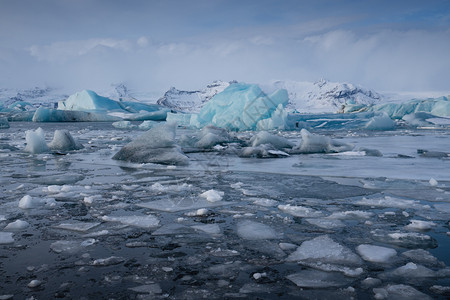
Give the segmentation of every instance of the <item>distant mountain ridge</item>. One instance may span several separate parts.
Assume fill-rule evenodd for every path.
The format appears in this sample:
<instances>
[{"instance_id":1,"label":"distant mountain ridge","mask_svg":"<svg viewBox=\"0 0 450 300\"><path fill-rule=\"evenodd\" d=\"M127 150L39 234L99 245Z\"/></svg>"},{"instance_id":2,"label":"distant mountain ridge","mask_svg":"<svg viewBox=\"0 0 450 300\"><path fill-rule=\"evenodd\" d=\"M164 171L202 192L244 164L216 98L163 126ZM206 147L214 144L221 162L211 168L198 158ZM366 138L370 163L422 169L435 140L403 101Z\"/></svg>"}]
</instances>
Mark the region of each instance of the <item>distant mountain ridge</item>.
<instances>
[{"instance_id":1,"label":"distant mountain ridge","mask_svg":"<svg viewBox=\"0 0 450 300\"><path fill-rule=\"evenodd\" d=\"M209 101L213 97L217 94L221 92L232 83L236 83L236 81L224 82L226 81L215 81L204 88L205 89L193 91L185 91L179 90L172 86L159 100L158 98L157 104L161 105L173 110L186 112L193 113L199 112L203 105Z\"/></svg>"}]
</instances>

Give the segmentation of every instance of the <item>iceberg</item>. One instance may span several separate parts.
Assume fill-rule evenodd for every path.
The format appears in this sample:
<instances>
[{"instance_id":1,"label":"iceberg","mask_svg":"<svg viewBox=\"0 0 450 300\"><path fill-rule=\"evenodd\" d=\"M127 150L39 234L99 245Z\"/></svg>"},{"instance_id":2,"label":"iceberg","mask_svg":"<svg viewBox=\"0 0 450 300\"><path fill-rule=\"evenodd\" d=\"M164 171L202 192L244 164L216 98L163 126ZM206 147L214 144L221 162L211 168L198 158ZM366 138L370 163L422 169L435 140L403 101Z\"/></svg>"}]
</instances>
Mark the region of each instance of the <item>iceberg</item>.
<instances>
[{"instance_id":1,"label":"iceberg","mask_svg":"<svg viewBox=\"0 0 450 300\"><path fill-rule=\"evenodd\" d=\"M53 109L43 107L39 107L34 113L32 120L34 122L109 122L118 121L122 119L118 117L100 113L81 111L76 111Z\"/></svg>"},{"instance_id":2,"label":"iceberg","mask_svg":"<svg viewBox=\"0 0 450 300\"><path fill-rule=\"evenodd\" d=\"M49 149L45 141L45 134L43 129L39 127L39 128L34 131L32 130L27 130L26 133L26 146L24 150L25 152L29 152L35 154L40 153L44 153L49 151Z\"/></svg>"},{"instance_id":3,"label":"iceberg","mask_svg":"<svg viewBox=\"0 0 450 300\"><path fill-rule=\"evenodd\" d=\"M137 163L152 163L174 165L184 165L188 163L188 157L184 155L179 146L175 142L175 137L176 123L167 123L151 129L133 141L126 145L118 152L113 157L114 160L122 160Z\"/></svg>"},{"instance_id":4,"label":"iceberg","mask_svg":"<svg viewBox=\"0 0 450 300\"><path fill-rule=\"evenodd\" d=\"M53 150L65 151L78 150L84 148L82 144L75 140L69 132L68 130L55 130L53 139L48 145L49 148Z\"/></svg>"},{"instance_id":5,"label":"iceberg","mask_svg":"<svg viewBox=\"0 0 450 300\"><path fill-rule=\"evenodd\" d=\"M10 126L8 122L8 119L5 117L0 117L0 129L5 129L10 128Z\"/></svg>"},{"instance_id":6,"label":"iceberg","mask_svg":"<svg viewBox=\"0 0 450 300\"><path fill-rule=\"evenodd\" d=\"M261 128L268 129L269 125L273 125L284 129L285 124L281 124L282 115L279 111L285 107L288 102L288 95L285 89L277 90L269 95L265 94L256 84L233 83L222 92L214 96L201 110L198 114L192 115L190 122L190 126L200 128L211 124L218 127L236 131L254 130ZM267 120L259 124L262 124L258 127L258 121ZM278 109L277 115L273 116L276 109ZM278 110L279 104L281 106Z\"/></svg>"},{"instance_id":7,"label":"iceberg","mask_svg":"<svg viewBox=\"0 0 450 300\"><path fill-rule=\"evenodd\" d=\"M365 128L369 130L391 130L395 129L395 122L389 117L387 113L383 112L381 115L377 115L370 119L368 123L366 124Z\"/></svg>"},{"instance_id":8,"label":"iceberg","mask_svg":"<svg viewBox=\"0 0 450 300\"><path fill-rule=\"evenodd\" d=\"M337 141L325 136L320 135L312 134L308 131L306 129L302 129L300 133L301 133L302 140L300 144L293 149L293 152L306 154L311 153L336 153L340 152L351 151L355 146Z\"/></svg>"}]
</instances>

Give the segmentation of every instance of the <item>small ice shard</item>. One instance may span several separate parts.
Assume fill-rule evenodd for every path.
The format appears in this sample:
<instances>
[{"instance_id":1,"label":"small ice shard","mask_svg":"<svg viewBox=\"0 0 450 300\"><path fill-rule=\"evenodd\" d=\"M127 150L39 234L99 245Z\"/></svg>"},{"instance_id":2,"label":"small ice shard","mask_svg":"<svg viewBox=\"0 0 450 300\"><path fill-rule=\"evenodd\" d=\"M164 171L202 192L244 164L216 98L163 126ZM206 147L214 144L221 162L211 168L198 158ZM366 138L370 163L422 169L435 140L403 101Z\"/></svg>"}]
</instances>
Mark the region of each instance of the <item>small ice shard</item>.
<instances>
[{"instance_id":1,"label":"small ice shard","mask_svg":"<svg viewBox=\"0 0 450 300\"><path fill-rule=\"evenodd\" d=\"M91 264L91 265L96 266L105 266L116 265L121 263L125 261L126 260L122 257L112 256L111 257L98 259L94 260Z\"/></svg>"},{"instance_id":2,"label":"small ice shard","mask_svg":"<svg viewBox=\"0 0 450 300\"><path fill-rule=\"evenodd\" d=\"M286 276L286 278L290 280L298 286L304 288L334 288L349 285L353 280L337 272L327 272L316 270L304 270L304 271Z\"/></svg>"},{"instance_id":3,"label":"small ice shard","mask_svg":"<svg viewBox=\"0 0 450 300\"><path fill-rule=\"evenodd\" d=\"M10 128L10 126L7 118L5 117L0 117L0 129L6 129Z\"/></svg>"},{"instance_id":4,"label":"small ice shard","mask_svg":"<svg viewBox=\"0 0 450 300\"><path fill-rule=\"evenodd\" d=\"M122 160L137 163L152 163L172 165L184 165L188 163L188 157L183 154L179 146L175 144L175 137L176 123L168 123L153 128L148 131L133 141L123 147L119 152L114 155L113 159L118 160Z\"/></svg>"},{"instance_id":5,"label":"small ice shard","mask_svg":"<svg viewBox=\"0 0 450 300\"><path fill-rule=\"evenodd\" d=\"M18 219L20 220L17 220L8 224L7 225L4 229L6 231L18 231L26 229L30 225L28 222Z\"/></svg>"},{"instance_id":6,"label":"small ice shard","mask_svg":"<svg viewBox=\"0 0 450 300\"><path fill-rule=\"evenodd\" d=\"M322 216L322 212L313 209L308 207L302 206L292 206L289 204L285 205L278 205L278 209L288 214L298 217L318 217Z\"/></svg>"},{"instance_id":7,"label":"small ice shard","mask_svg":"<svg viewBox=\"0 0 450 300\"><path fill-rule=\"evenodd\" d=\"M373 287L381 285L382 281L381 280L377 278L367 277L367 278L361 281L361 286L363 289L367 289Z\"/></svg>"},{"instance_id":8,"label":"small ice shard","mask_svg":"<svg viewBox=\"0 0 450 300\"><path fill-rule=\"evenodd\" d=\"M200 225L196 225L190 226L195 229L209 234L216 235L222 233L218 224L202 224Z\"/></svg>"},{"instance_id":9,"label":"small ice shard","mask_svg":"<svg viewBox=\"0 0 450 300\"><path fill-rule=\"evenodd\" d=\"M81 232L85 232L101 224L100 222L73 222L69 223L62 223L58 225L54 226L54 228L61 229L69 230L74 231Z\"/></svg>"},{"instance_id":10,"label":"small ice shard","mask_svg":"<svg viewBox=\"0 0 450 300\"><path fill-rule=\"evenodd\" d=\"M427 231L438 225L435 223L430 221L416 220L410 220L410 224L408 224L405 228L410 230L423 231Z\"/></svg>"},{"instance_id":11,"label":"small ice shard","mask_svg":"<svg viewBox=\"0 0 450 300\"><path fill-rule=\"evenodd\" d=\"M409 200L391 197L386 195L384 198L363 198L355 203L355 205L367 206L382 207L398 208L405 209L409 208L418 209L428 209L431 207L427 205L423 205L417 200Z\"/></svg>"},{"instance_id":12,"label":"small ice shard","mask_svg":"<svg viewBox=\"0 0 450 300\"><path fill-rule=\"evenodd\" d=\"M30 288L34 288L38 287L43 283L39 280L35 280L37 279L30 281L27 286Z\"/></svg>"},{"instance_id":13,"label":"small ice shard","mask_svg":"<svg viewBox=\"0 0 450 300\"><path fill-rule=\"evenodd\" d=\"M246 220L238 223L237 226L237 232L239 236L243 239L252 240L275 239L280 237L278 233L276 233L274 229L268 225L252 221Z\"/></svg>"},{"instance_id":14,"label":"small ice shard","mask_svg":"<svg viewBox=\"0 0 450 300\"><path fill-rule=\"evenodd\" d=\"M348 248L334 241L329 236L325 235L303 242L287 259L287 261L306 262L319 262L325 264L357 265L361 265L362 262L360 258Z\"/></svg>"},{"instance_id":15,"label":"small ice shard","mask_svg":"<svg viewBox=\"0 0 450 300\"><path fill-rule=\"evenodd\" d=\"M352 145L346 144L342 142L336 140L332 140L331 138L324 136L320 135L312 134L305 129L301 129L301 135L302 139L300 145L295 147L293 150L296 153L302 153L306 154L311 153L336 153L341 152L350 151L355 147Z\"/></svg>"},{"instance_id":16,"label":"small ice shard","mask_svg":"<svg viewBox=\"0 0 450 300\"><path fill-rule=\"evenodd\" d=\"M135 287L128 289L130 290L137 293L142 294L158 294L162 293L162 290L159 284L158 283L154 283L152 284L148 284Z\"/></svg>"},{"instance_id":17,"label":"small ice shard","mask_svg":"<svg viewBox=\"0 0 450 300\"><path fill-rule=\"evenodd\" d=\"M185 215L190 217L199 216L203 216L208 214L208 209L204 208L200 208L202 209L199 209L195 211L185 213Z\"/></svg>"},{"instance_id":18,"label":"small ice shard","mask_svg":"<svg viewBox=\"0 0 450 300\"><path fill-rule=\"evenodd\" d=\"M43 129L39 127L39 128L34 131L32 130L28 130L24 133L26 133L26 146L24 150L24 151L29 152L35 154L48 152L50 150L49 149L45 141L45 134Z\"/></svg>"},{"instance_id":19,"label":"small ice shard","mask_svg":"<svg viewBox=\"0 0 450 300\"><path fill-rule=\"evenodd\" d=\"M298 245L290 243L279 243L279 245L280 249L285 250L296 250L298 247Z\"/></svg>"},{"instance_id":20,"label":"small ice shard","mask_svg":"<svg viewBox=\"0 0 450 300\"><path fill-rule=\"evenodd\" d=\"M369 130L391 130L395 129L395 122L391 119L387 113L383 113L383 114L375 116L369 120L370 121L366 124L365 128Z\"/></svg>"},{"instance_id":21,"label":"small ice shard","mask_svg":"<svg viewBox=\"0 0 450 300\"><path fill-rule=\"evenodd\" d=\"M345 225L343 222L337 219L314 218L313 218L307 218L304 220L311 224L321 228L328 229L332 229L344 227Z\"/></svg>"},{"instance_id":22,"label":"small ice shard","mask_svg":"<svg viewBox=\"0 0 450 300\"><path fill-rule=\"evenodd\" d=\"M200 194L200 197L205 198L207 201L212 202L216 202L221 201L224 195L224 192L212 189Z\"/></svg>"},{"instance_id":23,"label":"small ice shard","mask_svg":"<svg viewBox=\"0 0 450 300\"><path fill-rule=\"evenodd\" d=\"M410 286L402 284L394 285L395 284L390 284L382 288L373 288L374 295L375 293L374 298L378 300L380 299L405 300L417 299L418 300L431 300L432 298Z\"/></svg>"},{"instance_id":24,"label":"small ice shard","mask_svg":"<svg viewBox=\"0 0 450 300\"><path fill-rule=\"evenodd\" d=\"M159 226L159 222L160 222L158 218L152 215L147 215L143 216L139 215L129 215L125 216L104 216L100 218L104 221L118 222L123 224L126 225L134 226L144 228L154 228Z\"/></svg>"},{"instance_id":25,"label":"small ice shard","mask_svg":"<svg viewBox=\"0 0 450 300\"><path fill-rule=\"evenodd\" d=\"M9 232L0 232L0 245L5 244L15 243L14 242L13 233Z\"/></svg>"},{"instance_id":26,"label":"small ice shard","mask_svg":"<svg viewBox=\"0 0 450 300\"><path fill-rule=\"evenodd\" d=\"M438 181L436 179L432 178L429 180L430 187L431 186L433 186L434 187L438 185Z\"/></svg>"},{"instance_id":27,"label":"small ice shard","mask_svg":"<svg viewBox=\"0 0 450 300\"><path fill-rule=\"evenodd\" d=\"M366 244L362 244L355 248L358 253L364 260L377 263L386 263L391 259L397 255L397 253L395 249L389 248L373 245Z\"/></svg>"},{"instance_id":28,"label":"small ice shard","mask_svg":"<svg viewBox=\"0 0 450 300\"><path fill-rule=\"evenodd\" d=\"M53 139L48 145L49 148L53 150L63 151L67 151L78 150L84 148L82 144L75 140L69 132L68 130L55 130Z\"/></svg>"}]
</instances>

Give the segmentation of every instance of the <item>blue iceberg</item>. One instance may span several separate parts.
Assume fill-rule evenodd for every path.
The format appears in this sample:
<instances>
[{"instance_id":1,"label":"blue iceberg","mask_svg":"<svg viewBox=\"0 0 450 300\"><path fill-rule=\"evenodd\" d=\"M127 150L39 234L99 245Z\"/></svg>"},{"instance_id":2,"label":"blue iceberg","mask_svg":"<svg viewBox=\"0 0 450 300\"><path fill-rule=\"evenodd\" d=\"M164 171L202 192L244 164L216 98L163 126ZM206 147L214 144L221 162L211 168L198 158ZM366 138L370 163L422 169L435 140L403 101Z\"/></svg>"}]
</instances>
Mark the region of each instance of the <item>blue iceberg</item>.
<instances>
[{"instance_id":1,"label":"blue iceberg","mask_svg":"<svg viewBox=\"0 0 450 300\"><path fill-rule=\"evenodd\" d=\"M36 111L33 117L33 121L38 122L67 122L100 121L110 121L129 120L134 121L153 120L158 121L165 120L167 115L167 110L158 105L141 103L132 101L118 101L103 97L90 90L84 90L70 96L67 100L61 101L58 104L57 109L53 109L41 107Z\"/></svg>"},{"instance_id":2,"label":"blue iceberg","mask_svg":"<svg viewBox=\"0 0 450 300\"><path fill-rule=\"evenodd\" d=\"M253 84L235 83L229 86L222 92L214 96L201 110L198 114L191 115L190 124L193 127L201 128L207 125L211 125L222 128L235 131L270 129L285 129L285 120L287 115L283 113L284 108L289 101L287 91L283 89L277 90L269 95L263 92L258 85Z\"/></svg>"}]
</instances>

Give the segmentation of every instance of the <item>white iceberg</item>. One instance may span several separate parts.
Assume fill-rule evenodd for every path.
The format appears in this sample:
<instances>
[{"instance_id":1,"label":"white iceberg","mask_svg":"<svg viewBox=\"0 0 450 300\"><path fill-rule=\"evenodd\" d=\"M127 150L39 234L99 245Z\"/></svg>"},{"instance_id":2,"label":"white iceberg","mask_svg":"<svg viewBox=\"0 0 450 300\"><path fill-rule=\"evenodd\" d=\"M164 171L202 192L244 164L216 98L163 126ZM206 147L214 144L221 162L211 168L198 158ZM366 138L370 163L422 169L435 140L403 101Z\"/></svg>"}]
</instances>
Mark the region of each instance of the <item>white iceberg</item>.
<instances>
[{"instance_id":1,"label":"white iceberg","mask_svg":"<svg viewBox=\"0 0 450 300\"><path fill-rule=\"evenodd\" d=\"M39 127L39 128L34 131L32 130L27 130L26 133L26 146L24 150L24 151L29 152L35 154L48 152L50 150L49 149L45 141L45 133L43 129Z\"/></svg>"}]
</instances>

